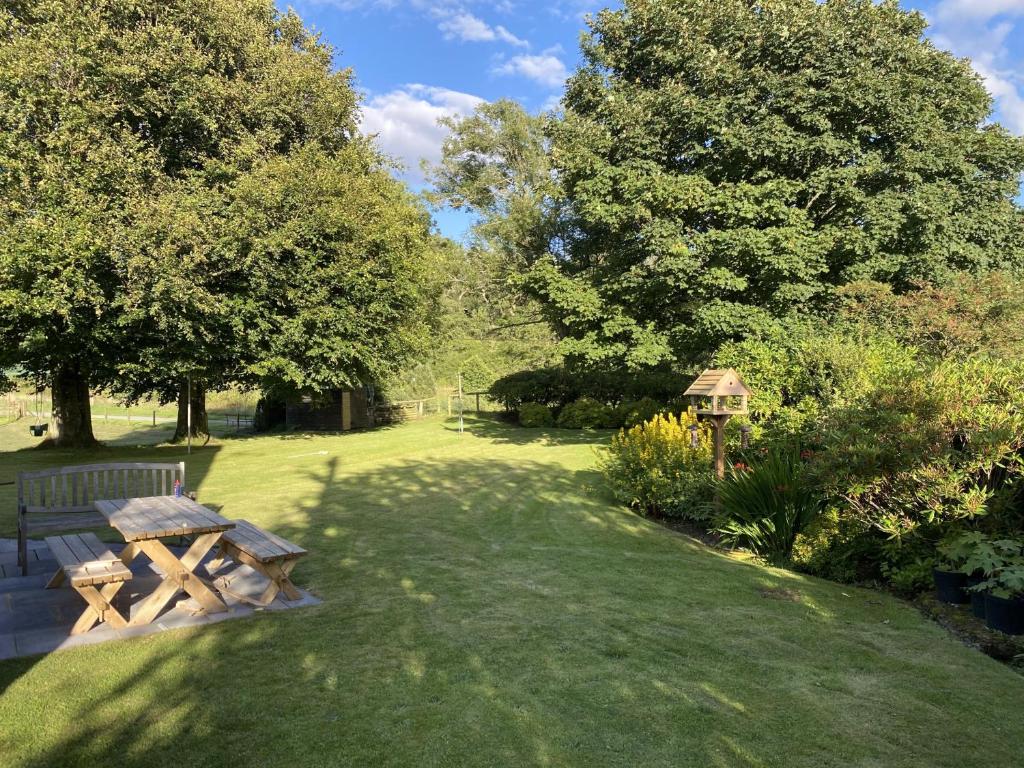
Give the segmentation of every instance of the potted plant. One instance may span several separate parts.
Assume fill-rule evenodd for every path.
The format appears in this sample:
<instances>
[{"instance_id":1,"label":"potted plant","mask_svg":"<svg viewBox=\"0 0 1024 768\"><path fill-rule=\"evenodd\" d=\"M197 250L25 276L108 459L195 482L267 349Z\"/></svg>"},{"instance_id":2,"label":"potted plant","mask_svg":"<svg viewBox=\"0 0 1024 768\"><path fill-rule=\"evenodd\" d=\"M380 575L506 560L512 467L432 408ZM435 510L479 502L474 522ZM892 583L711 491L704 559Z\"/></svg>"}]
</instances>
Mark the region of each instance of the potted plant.
<instances>
[{"instance_id":1,"label":"potted plant","mask_svg":"<svg viewBox=\"0 0 1024 768\"><path fill-rule=\"evenodd\" d=\"M968 572L964 570L968 558L972 555L977 544L977 539L981 534L974 532L944 541L938 548L940 559L933 571L933 579L935 586L937 599L942 602L952 604L964 604L970 602L970 596L968 592Z\"/></svg>"},{"instance_id":2,"label":"potted plant","mask_svg":"<svg viewBox=\"0 0 1024 768\"><path fill-rule=\"evenodd\" d=\"M982 586L986 587L985 602L986 625L991 629L1012 635L1024 635L1024 558L1019 558L1014 562L997 570Z\"/></svg>"},{"instance_id":3,"label":"potted plant","mask_svg":"<svg viewBox=\"0 0 1024 768\"><path fill-rule=\"evenodd\" d=\"M972 613L978 618L985 619L985 597L988 589L987 582L997 570L1008 564L1007 558L1013 556L1016 550L1016 542L1009 540L992 541L979 532L971 532L956 539L954 550L965 557L961 569L967 576L968 583L967 590L970 600Z\"/></svg>"}]
</instances>

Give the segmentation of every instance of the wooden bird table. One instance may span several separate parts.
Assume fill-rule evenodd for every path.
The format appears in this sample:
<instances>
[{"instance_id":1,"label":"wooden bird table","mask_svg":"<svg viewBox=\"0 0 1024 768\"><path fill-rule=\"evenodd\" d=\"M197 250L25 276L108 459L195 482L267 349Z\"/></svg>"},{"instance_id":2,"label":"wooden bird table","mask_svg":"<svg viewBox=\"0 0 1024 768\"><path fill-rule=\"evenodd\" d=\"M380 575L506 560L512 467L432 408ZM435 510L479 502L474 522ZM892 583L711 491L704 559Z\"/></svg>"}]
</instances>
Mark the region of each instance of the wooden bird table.
<instances>
[{"instance_id":1,"label":"wooden bird table","mask_svg":"<svg viewBox=\"0 0 1024 768\"><path fill-rule=\"evenodd\" d=\"M235 527L233 522L186 497L156 496L143 498L96 500L95 507L123 537L127 544L121 554L121 561L127 566L137 557L144 554L162 570L161 585L138 604L128 626L150 624L180 591L186 591L208 614L227 611L225 603L194 571L209 551L218 544L224 532ZM194 536L193 542L180 560L160 539L177 536Z\"/></svg>"}]
</instances>

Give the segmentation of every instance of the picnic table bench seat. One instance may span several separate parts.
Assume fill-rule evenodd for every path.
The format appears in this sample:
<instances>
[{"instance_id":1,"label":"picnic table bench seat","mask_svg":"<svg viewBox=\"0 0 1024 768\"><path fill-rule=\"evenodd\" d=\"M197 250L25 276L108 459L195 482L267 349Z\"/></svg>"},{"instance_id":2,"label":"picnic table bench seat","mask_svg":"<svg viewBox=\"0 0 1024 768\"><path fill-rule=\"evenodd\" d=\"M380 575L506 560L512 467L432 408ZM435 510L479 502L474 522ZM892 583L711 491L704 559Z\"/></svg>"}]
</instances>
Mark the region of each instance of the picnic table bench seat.
<instances>
[{"instance_id":1,"label":"picnic table bench seat","mask_svg":"<svg viewBox=\"0 0 1024 768\"><path fill-rule=\"evenodd\" d=\"M57 588L66 581L86 600L87 606L71 630L72 635L88 631L97 621L106 622L116 629L127 627L127 621L112 604L113 597L132 576L130 569L102 542L92 533L77 534L48 537L44 540L60 566L46 587Z\"/></svg>"},{"instance_id":2,"label":"picnic table bench seat","mask_svg":"<svg viewBox=\"0 0 1024 768\"><path fill-rule=\"evenodd\" d=\"M226 556L238 562L249 566L269 579L270 583L261 596L254 600L243 598L263 607L273 601L279 592L283 592L286 600L300 600L302 595L290 580L290 574L299 558L307 554L306 550L245 520L238 519L233 521L235 527L225 532L219 542L220 550L217 557L210 564L211 571L219 568Z\"/></svg>"}]
</instances>

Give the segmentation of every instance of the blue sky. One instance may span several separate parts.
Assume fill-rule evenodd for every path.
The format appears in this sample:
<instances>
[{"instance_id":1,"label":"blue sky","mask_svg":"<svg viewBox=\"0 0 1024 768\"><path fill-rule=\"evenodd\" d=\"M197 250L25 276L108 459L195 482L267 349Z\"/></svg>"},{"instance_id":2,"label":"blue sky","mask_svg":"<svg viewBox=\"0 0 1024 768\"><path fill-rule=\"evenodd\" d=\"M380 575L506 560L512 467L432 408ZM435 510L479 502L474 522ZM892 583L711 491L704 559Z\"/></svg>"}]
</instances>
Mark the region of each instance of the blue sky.
<instances>
[{"instance_id":1,"label":"blue sky","mask_svg":"<svg viewBox=\"0 0 1024 768\"><path fill-rule=\"evenodd\" d=\"M293 0L291 6L338 50L337 65L354 68L358 86L364 95L363 129L377 135L382 148L407 166L403 176L415 188L422 188L419 159L436 160L445 131L435 124L440 116L469 113L480 100L515 98L533 112L556 105L565 79L579 62L578 42L586 14L617 3L612 0ZM996 117L1014 133L1024 134L1024 0L903 0L904 7L921 10L932 24L928 34L941 47L971 58L996 100ZM449 236L460 238L469 224L467 217L442 210L435 215L440 229Z\"/></svg>"}]
</instances>

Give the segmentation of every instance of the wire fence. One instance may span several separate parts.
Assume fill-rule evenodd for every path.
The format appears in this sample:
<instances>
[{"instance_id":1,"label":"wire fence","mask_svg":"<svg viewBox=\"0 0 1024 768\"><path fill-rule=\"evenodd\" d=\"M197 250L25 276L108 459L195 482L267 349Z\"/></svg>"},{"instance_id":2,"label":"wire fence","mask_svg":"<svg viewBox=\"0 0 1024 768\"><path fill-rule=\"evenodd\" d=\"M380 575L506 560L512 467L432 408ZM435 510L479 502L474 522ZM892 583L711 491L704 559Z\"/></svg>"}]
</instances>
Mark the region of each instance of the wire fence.
<instances>
[{"instance_id":1,"label":"wire fence","mask_svg":"<svg viewBox=\"0 0 1024 768\"><path fill-rule=\"evenodd\" d=\"M456 388L440 390L431 397L390 401L376 406L377 418L379 422L415 420L438 415L451 417L459 414L460 397ZM148 426L171 425L176 423L176 409L174 405L155 407L146 403L128 407L96 397L91 404L93 422L102 422L112 425L123 423L127 426ZM52 420L52 404L48 391L40 397L25 392L13 392L0 396L0 425L26 419L33 424L45 424ZM211 431L235 432L252 431L255 423L254 409L236 408L208 410L208 421ZM502 406L485 391L462 392L461 407L464 414L476 414L500 411Z\"/></svg>"},{"instance_id":2,"label":"wire fence","mask_svg":"<svg viewBox=\"0 0 1024 768\"><path fill-rule=\"evenodd\" d=\"M177 422L176 406L154 408L141 405L127 407L103 401L94 401L91 407L93 422L101 422L113 425L119 423L129 426L146 426L173 425ZM8 393L0 397L0 424L7 424L24 419L34 424L47 424L53 419L52 404L49 397L41 399L21 393ZM254 423L254 411L239 409L235 410L208 410L208 423L211 429L218 428L224 432L239 432L253 429Z\"/></svg>"}]
</instances>

